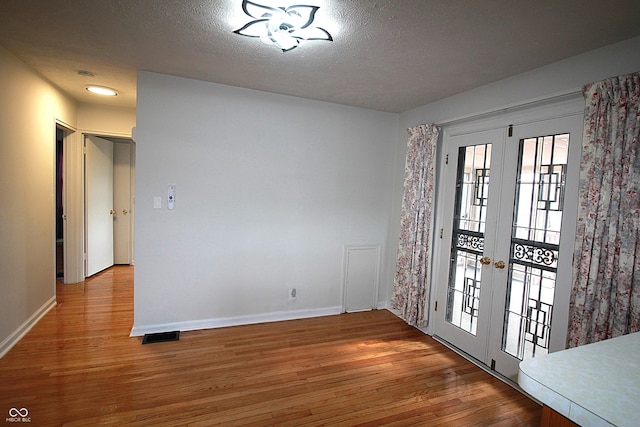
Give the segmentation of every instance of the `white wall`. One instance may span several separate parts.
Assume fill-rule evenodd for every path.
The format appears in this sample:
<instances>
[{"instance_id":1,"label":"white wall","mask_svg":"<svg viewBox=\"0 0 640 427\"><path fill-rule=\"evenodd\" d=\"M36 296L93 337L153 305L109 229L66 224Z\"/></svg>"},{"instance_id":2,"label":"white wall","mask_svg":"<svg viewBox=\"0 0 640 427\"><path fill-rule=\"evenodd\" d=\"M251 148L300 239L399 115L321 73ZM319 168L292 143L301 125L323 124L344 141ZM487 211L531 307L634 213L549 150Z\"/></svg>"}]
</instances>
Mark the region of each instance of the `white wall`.
<instances>
[{"instance_id":1,"label":"white wall","mask_svg":"<svg viewBox=\"0 0 640 427\"><path fill-rule=\"evenodd\" d=\"M87 104L78 105L13 55L0 46L0 127L2 131L0 159L0 182L4 183L0 194L3 200L0 211L0 308L0 357L10 349L47 310L55 305L55 136L56 120L73 128L113 135L130 135L135 122L135 110ZM83 223L81 138L76 131L69 138L65 147L65 166L74 172L65 183L67 192L67 237L77 241L81 251ZM72 189L79 195L75 200L68 200Z\"/></svg>"},{"instance_id":2,"label":"white wall","mask_svg":"<svg viewBox=\"0 0 640 427\"><path fill-rule=\"evenodd\" d=\"M90 104L83 103L78 104L77 123L78 129L83 132L101 135L130 137L133 129L136 124L136 108L130 108L113 107L106 105Z\"/></svg>"},{"instance_id":3,"label":"white wall","mask_svg":"<svg viewBox=\"0 0 640 427\"><path fill-rule=\"evenodd\" d=\"M551 64L546 66L432 103L401 114L400 119L400 129L426 122L444 123L506 108L571 92L580 92L584 84L640 70L640 36L631 39Z\"/></svg>"},{"instance_id":4,"label":"white wall","mask_svg":"<svg viewBox=\"0 0 640 427\"><path fill-rule=\"evenodd\" d=\"M237 324L260 318L294 317L336 311L342 304L342 257L344 244L380 244L385 260L390 220L397 122L395 115L144 72L138 73L136 146L137 150L135 312L134 335L176 326L183 328L215 326L225 319ZM167 184L177 184L175 211L166 210ZM388 296L390 271L382 265L380 295ZM296 303L288 302L289 287L298 289ZM153 196L162 197L163 209L153 209Z\"/></svg>"},{"instance_id":5,"label":"white wall","mask_svg":"<svg viewBox=\"0 0 640 427\"><path fill-rule=\"evenodd\" d=\"M1 198L0 223L0 356L5 353L39 316L54 304L55 298L55 118L75 127L76 117L75 103L61 93L5 49L0 47L0 129L2 133L0 163Z\"/></svg>"}]
</instances>

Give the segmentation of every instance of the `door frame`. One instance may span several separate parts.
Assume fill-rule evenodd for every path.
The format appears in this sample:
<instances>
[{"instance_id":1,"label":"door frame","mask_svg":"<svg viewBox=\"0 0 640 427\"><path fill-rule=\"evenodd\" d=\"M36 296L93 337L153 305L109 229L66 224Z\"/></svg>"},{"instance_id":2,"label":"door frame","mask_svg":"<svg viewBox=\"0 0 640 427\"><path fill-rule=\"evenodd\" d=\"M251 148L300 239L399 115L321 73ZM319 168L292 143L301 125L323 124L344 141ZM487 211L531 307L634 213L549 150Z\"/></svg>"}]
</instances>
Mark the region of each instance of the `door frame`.
<instances>
[{"instance_id":1,"label":"door frame","mask_svg":"<svg viewBox=\"0 0 640 427\"><path fill-rule=\"evenodd\" d=\"M449 257L442 254L446 243L452 239L451 218L445 216L448 192L440 186L445 184L446 172L445 163L450 167L456 167L448 162L455 157L449 148L449 142L452 137L473 133L507 128L511 125L516 126L529 124L537 122L583 114L584 102L581 93L573 93L559 99L552 99L496 112L482 115L442 125L441 149L439 151L439 166L437 172L436 202L434 223L436 232L433 238L432 245L434 253ZM437 337L436 332L437 313L436 312L437 300L440 289L447 286L446 271L442 271L445 264L432 257L432 283L430 297L429 318L435 320L425 329L427 333ZM451 344L447 343L453 349L486 369L484 363L465 353ZM440 301L438 310L444 310L446 306L446 301ZM568 324L568 319L554 319L562 324ZM578 143L581 143L582 135L580 135Z\"/></svg>"},{"instance_id":2,"label":"door frame","mask_svg":"<svg viewBox=\"0 0 640 427\"><path fill-rule=\"evenodd\" d=\"M114 162L116 146L126 144L129 148L129 186L128 190L129 206L129 223L128 232L129 238L127 252L128 250L128 264L132 266L133 260L133 254L134 240L133 227L135 215L134 202L134 174L135 144L131 136L125 136L114 134L110 134L90 132L83 132L83 146L86 159L87 148L85 142L89 136L94 136L99 138L108 140L112 145L114 152ZM88 226L86 214L87 204L87 198L85 192L85 241L84 265L85 270L84 274L87 275L87 260L89 255L86 251L87 236L86 231ZM114 263L111 265L115 265L115 252L114 255ZM116 206L112 204L114 210ZM87 163L84 162L85 168ZM86 177L86 169L85 171L85 179ZM115 196L113 202L115 203Z\"/></svg>"},{"instance_id":3,"label":"door frame","mask_svg":"<svg viewBox=\"0 0 640 427\"><path fill-rule=\"evenodd\" d=\"M123 265L133 265L134 231L134 209L133 202L135 170L134 167L135 143L131 138L126 140L113 140L114 145L114 209L118 211L116 215L122 214L128 216L128 242L126 262L118 262L116 255L118 251L115 247L115 240L114 243L114 263ZM129 185L127 202L128 208L128 213L124 214L117 203L121 200L115 196L120 191L120 187L116 185L118 172L115 167L115 163L118 156L118 152L122 146L127 146L128 150L128 170L127 172ZM114 223L114 239L116 234L116 226Z\"/></svg>"},{"instance_id":4,"label":"door frame","mask_svg":"<svg viewBox=\"0 0 640 427\"><path fill-rule=\"evenodd\" d=\"M75 128L59 119L55 119L54 129L61 129L63 133L63 154L64 158L63 177L63 256L64 262L63 267L64 271L63 284L76 283L84 280L83 271L84 219L84 203L82 151L77 148L82 144L80 132Z\"/></svg>"},{"instance_id":5,"label":"door frame","mask_svg":"<svg viewBox=\"0 0 640 427\"><path fill-rule=\"evenodd\" d=\"M84 176L85 172L84 155L84 143L85 135L94 135L102 137L124 139L130 140L132 144L131 169L132 176L131 187L131 199L132 215L134 215L135 185L135 144L131 134L113 132L95 131L84 129L77 129L57 119L54 126L69 130L69 134L65 133L63 149L65 161L64 178L65 182L64 203L64 213L66 217L64 231L64 251L65 265L64 284L80 283L85 280L85 259L84 255L85 235L85 199ZM132 216L131 252L133 254L134 237L133 232L133 218Z\"/></svg>"}]
</instances>

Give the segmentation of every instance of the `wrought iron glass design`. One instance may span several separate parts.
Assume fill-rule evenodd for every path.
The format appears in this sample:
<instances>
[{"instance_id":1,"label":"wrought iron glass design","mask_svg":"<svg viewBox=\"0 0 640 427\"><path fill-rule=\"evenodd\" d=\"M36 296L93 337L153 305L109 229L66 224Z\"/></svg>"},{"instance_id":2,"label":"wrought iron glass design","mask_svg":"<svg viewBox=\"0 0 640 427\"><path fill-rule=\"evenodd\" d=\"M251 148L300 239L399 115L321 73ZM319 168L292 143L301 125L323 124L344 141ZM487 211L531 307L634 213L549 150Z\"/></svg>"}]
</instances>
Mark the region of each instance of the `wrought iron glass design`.
<instances>
[{"instance_id":1,"label":"wrought iron glass design","mask_svg":"<svg viewBox=\"0 0 640 427\"><path fill-rule=\"evenodd\" d=\"M481 168L475 170L476 179L474 184L475 190L474 205L481 206L487 206L489 181L490 169Z\"/></svg>"},{"instance_id":2,"label":"wrought iron glass design","mask_svg":"<svg viewBox=\"0 0 640 427\"><path fill-rule=\"evenodd\" d=\"M564 179L566 171L566 164L550 164L548 165L541 165L540 172L540 179L538 197L538 208L544 210L553 210L557 211L562 210L562 208L564 197Z\"/></svg>"},{"instance_id":3,"label":"wrought iron glass design","mask_svg":"<svg viewBox=\"0 0 640 427\"><path fill-rule=\"evenodd\" d=\"M485 226L488 202L491 149L491 144L486 144L459 148L458 159L452 245L450 257L450 268L447 297L446 321L474 335L476 334L481 280L481 266L480 259L483 255Z\"/></svg>"},{"instance_id":4,"label":"wrought iron glass design","mask_svg":"<svg viewBox=\"0 0 640 427\"><path fill-rule=\"evenodd\" d=\"M511 242L510 263L502 342L502 350L522 360L548 353L549 335L552 320L565 184L566 169L568 157L569 134L554 135L520 140L518 168Z\"/></svg>"}]
</instances>

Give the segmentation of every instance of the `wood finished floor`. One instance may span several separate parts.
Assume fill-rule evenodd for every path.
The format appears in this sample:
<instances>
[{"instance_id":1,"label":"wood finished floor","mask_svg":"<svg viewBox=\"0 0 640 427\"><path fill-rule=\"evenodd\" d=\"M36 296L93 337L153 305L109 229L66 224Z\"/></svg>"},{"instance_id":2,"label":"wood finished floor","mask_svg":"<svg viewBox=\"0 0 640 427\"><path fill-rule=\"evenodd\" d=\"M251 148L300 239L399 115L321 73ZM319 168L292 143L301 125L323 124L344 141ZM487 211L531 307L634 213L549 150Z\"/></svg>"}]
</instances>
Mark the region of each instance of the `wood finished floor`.
<instances>
[{"instance_id":1,"label":"wood finished floor","mask_svg":"<svg viewBox=\"0 0 640 427\"><path fill-rule=\"evenodd\" d=\"M182 333L179 341L141 345L141 339L128 337L133 321L133 268L117 266L77 285L58 286L58 304L9 352L0 361L0 421L7 417L10 408L28 408L31 426L81 426L92 425L155 426L317 426L321 425L352 426L538 426L541 418L541 407L511 387L491 376L429 337L410 327L386 310Z\"/></svg>"}]
</instances>

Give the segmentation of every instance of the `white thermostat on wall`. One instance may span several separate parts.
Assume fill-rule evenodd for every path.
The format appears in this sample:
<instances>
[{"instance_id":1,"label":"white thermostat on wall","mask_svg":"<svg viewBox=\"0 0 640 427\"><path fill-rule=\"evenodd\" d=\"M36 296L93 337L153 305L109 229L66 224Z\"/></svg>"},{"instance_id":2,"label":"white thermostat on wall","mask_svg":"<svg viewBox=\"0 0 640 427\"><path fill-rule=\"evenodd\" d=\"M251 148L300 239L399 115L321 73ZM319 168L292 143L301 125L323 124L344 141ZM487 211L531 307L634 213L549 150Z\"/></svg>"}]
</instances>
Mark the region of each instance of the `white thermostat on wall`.
<instances>
[{"instance_id":1,"label":"white thermostat on wall","mask_svg":"<svg viewBox=\"0 0 640 427\"><path fill-rule=\"evenodd\" d=\"M167 206L169 210L170 210L174 209L175 205L175 185L169 185L168 187Z\"/></svg>"}]
</instances>

